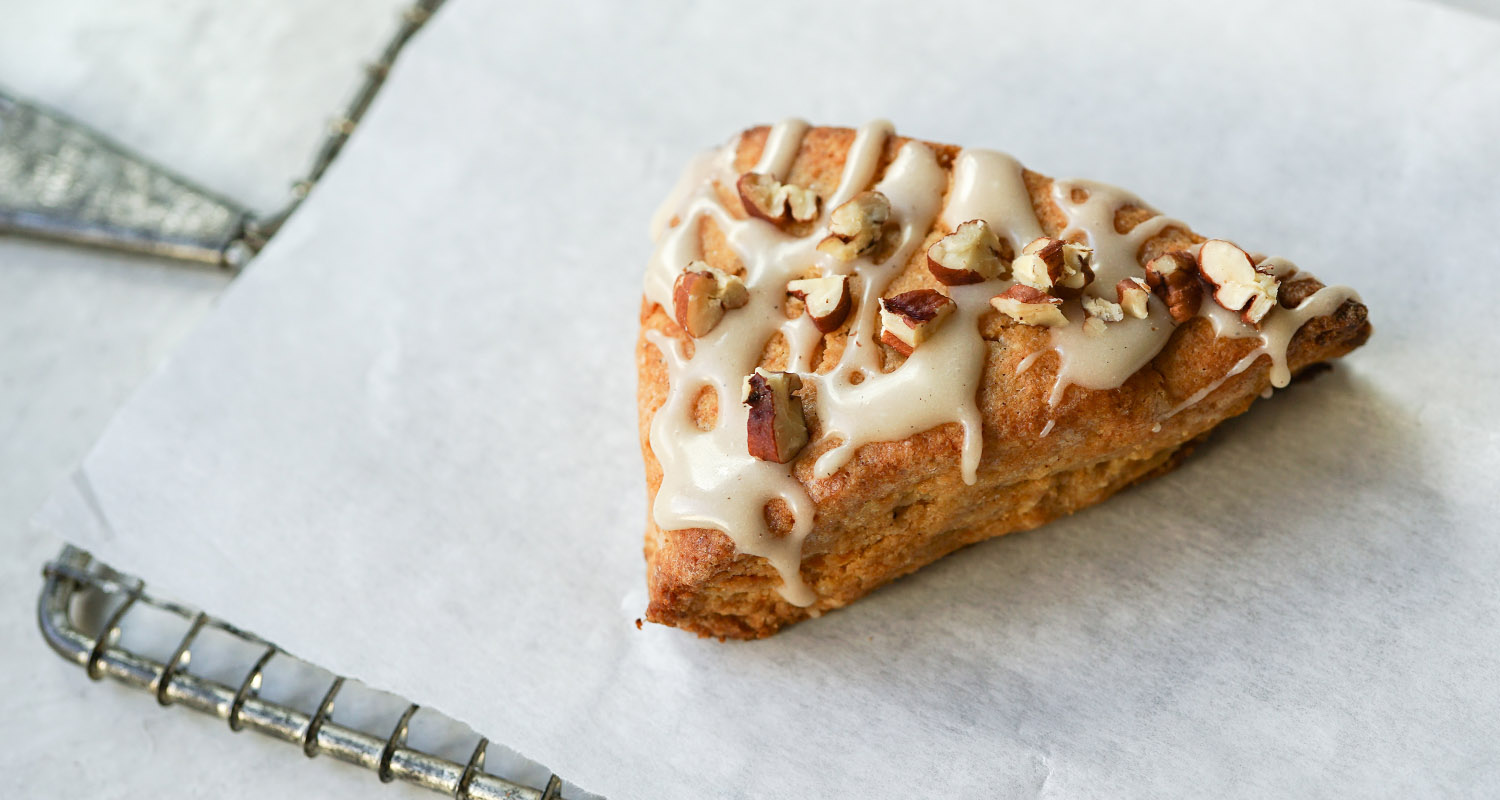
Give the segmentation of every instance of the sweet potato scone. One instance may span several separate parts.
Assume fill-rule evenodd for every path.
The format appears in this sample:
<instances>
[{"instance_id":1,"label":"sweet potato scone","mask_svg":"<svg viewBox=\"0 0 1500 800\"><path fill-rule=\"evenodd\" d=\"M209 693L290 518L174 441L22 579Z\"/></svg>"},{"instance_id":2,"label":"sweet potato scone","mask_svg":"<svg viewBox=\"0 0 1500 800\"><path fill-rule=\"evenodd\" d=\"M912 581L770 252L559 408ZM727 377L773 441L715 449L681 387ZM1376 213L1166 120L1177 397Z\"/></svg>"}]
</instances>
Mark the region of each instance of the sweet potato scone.
<instances>
[{"instance_id":1,"label":"sweet potato scone","mask_svg":"<svg viewBox=\"0 0 1500 800\"><path fill-rule=\"evenodd\" d=\"M1086 180L1055 180L1025 169L1005 154L898 138L884 122L849 131L789 121L747 131L726 147L696 159L657 217L657 249L648 265L638 347L639 423L650 502L645 541L650 596L646 619L715 637L754 638L850 602L967 544L1044 524L1175 466L1207 431L1303 370L1357 348L1371 334L1364 307L1349 288L1326 286L1284 260L1251 254L1222 239L1207 240L1122 190Z\"/></svg>"}]
</instances>

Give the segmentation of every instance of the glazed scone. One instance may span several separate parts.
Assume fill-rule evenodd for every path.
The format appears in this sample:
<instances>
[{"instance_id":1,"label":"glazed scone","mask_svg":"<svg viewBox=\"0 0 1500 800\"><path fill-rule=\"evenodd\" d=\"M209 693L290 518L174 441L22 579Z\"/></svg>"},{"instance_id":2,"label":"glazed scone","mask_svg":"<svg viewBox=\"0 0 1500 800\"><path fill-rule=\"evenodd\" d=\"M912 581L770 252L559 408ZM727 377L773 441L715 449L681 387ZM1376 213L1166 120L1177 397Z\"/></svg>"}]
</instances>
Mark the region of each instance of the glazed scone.
<instances>
[{"instance_id":1,"label":"glazed scone","mask_svg":"<svg viewBox=\"0 0 1500 800\"><path fill-rule=\"evenodd\" d=\"M852 601L965 545L1043 524L1176 466L1200 437L1300 371L1350 352L1371 335L1365 309L1351 289L1325 286L1284 260L1249 254L1225 240L1207 240L1119 189L1083 180L1055 180L1025 169L1007 155L898 138L884 122L849 131L791 121L747 131L730 144L697 159L658 215L637 344L639 425L649 497L645 544L649 591L647 620L721 638L755 638Z\"/></svg>"}]
</instances>

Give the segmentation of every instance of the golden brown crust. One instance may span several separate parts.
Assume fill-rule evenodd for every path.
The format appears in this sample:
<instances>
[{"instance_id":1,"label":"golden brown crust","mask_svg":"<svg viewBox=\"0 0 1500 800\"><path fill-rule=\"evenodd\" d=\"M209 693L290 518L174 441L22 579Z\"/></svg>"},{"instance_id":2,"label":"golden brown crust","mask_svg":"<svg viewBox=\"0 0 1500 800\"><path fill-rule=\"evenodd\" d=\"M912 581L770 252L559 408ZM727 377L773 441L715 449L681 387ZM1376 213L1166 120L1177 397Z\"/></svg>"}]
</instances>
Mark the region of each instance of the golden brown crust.
<instances>
[{"instance_id":1,"label":"golden brown crust","mask_svg":"<svg viewBox=\"0 0 1500 800\"><path fill-rule=\"evenodd\" d=\"M645 550L650 598L646 619L721 638L760 638L811 615L839 607L958 548L1002 534L1029 529L1098 502L1129 485L1173 468L1214 425L1245 410L1270 384L1269 356L1224 382L1197 403L1168 418L1166 413L1219 379L1257 346L1253 340L1216 338L1208 321L1198 318L1179 326L1162 352L1118 389L1097 392L1070 386L1055 409L1047 403L1059 367L1056 354L1046 353L1017 375L1020 360L1047 347L1047 333L992 312L980 320L988 354L977 401L984 421L983 455L976 484L966 486L959 475L961 432L951 423L902 440L864 445L834 476L814 481L811 463L833 443L820 442L815 395L805 398L812 442L793 462L793 470L817 506L813 530L804 543L802 575L820 598L811 609L795 607L777 594L780 579L762 558L740 555L726 535L711 529L659 531L648 511L663 476L649 442L650 422L669 390L662 354L644 338L648 329L686 338L662 308L643 301L638 356L639 433L645 462L648 496ZM1334 313L1311 320L1292 338L1287 362L1294 373L1343 355L1365 342L1371 331L1364 305L1349 300ZM787 180L828 196L836 187L854 131L835 127L809 130ZM936 226L883 296L940 286L925 267L927 246L949 232ZM1024 178L1045 233L1054 236L1066 225L1063 213L1052 203L1049 177L1027 171ZM1173 225L1145 242L1138 255L1141 265L1160 254L1204 241L1202 237ZM709 265L738 274L744 269L710 221L699 230ZM743 172L757 161L769 129L748 130L740 140L735 169ZM848 333L842 328L825 335L819 372L837 363ZM1286 284L1283 304L1292 305L1322 286L1313 279L1301 277ZM1125 232L1156 214L1146 208L1128 207L1116 215L1116 228ZM787 358L784 343L773 339L762 354L761 366L781 370ZM773 531L786 532L792 523L786 508L773 505L766 512ZM874 181L907 139L891 138ZM726 208L743 215L732 187L718 187ZM959 149L932 144L945 171ZM903 356L885 346L885 370L895 369ZM711 401L697 405L700 425L715 414ZM1050 419L1056 421L1045 439L1041 434Z\"/></svg>"}]
</instances>

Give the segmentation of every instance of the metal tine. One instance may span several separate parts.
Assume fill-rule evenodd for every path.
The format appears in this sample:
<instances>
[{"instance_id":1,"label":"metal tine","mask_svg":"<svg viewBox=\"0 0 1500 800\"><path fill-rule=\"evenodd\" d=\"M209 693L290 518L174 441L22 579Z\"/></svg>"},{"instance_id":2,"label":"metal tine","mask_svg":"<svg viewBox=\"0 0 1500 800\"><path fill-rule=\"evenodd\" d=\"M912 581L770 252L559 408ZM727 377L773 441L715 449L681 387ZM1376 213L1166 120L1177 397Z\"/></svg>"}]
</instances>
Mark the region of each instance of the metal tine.
<instances>
[{"instance_id":1,"label":"metal tine","mask_svg":"<svg viewBox=\"0 0 1500 800\"><path fill-rule=\"evenodd\" d=\"M265 640L251 632L247 631L225 621L208 615L204 626L218 629L251 644L272 645L269 641Z\"/></svg>"},{"instance_id":2,"label":"metal tine","mask_svg":"<svg viewBox=\"0 0 1500 800\"><path fill-rule=\"evenodd\" d=\"M410 721L421 706L412 702L401 716L387 741L384 749L381 754L377 772L378 776L382 783L388 783L394 780L394 776L391 772L391 762L397 748L404 744L407 736Z\"/></svg>"},{"instance_id":3,"label":"metal tine","mask_svg":"<svg viewBox=\"0 0 1500 800\"><path fill-rule=\"evenodd\" d=\"M457 800L470 800L470 788L477 774L482 772L489 740L483 736L477 744L454 790L453 797Z\"/></svg>"},{"instance_id":4,"label":"metal tine","mask_svg":"<svg viewBox=\"0 0 1500 800\"><path fill-rule=\"evenodd\" d=\"M303 752L309 758L315 757L318 753L318 735L324 723L331 715L336 697L344 685L345 680L344 676L338 676L333 681L322 700L315 714L309 721L303 740Z\"/></svg>"},{"instance_id":5,"label":"metal tine","mask_svg":"<svg viewBox=\"0 0 1500 800\"><path fill-rule=\"evenodd\" d=\"M157 598L148 594L143 594L139 602L163 610L173 613L186 619L191 619L198 613L196 609L174 602Z\"/></svg>"},{"instance_id":6,"label":"metal tine","mask_svg":"<svg viewBox=\"0 0 1500 800\"><path fill-rule=\"evenodd\" d=\"M247 674L238 689L230 708L227 720L231 731L238 732L244 727L240 716L243 708L248 699L258 694L264 670L269 662L279 651L275 645L269 645L266 650L258 659Z\"/></svg>"},{"instance_id":7,"label":"metal tine","mask_svg":"<svg viewBox=\"0 0 1500 800\"><path fill-rule=\"evenodd\" d=\"M60 577L110 593L129 592L141 583L138 579L117 580L99 572L54 561L44 567L43 573L45 577Z\"/></svg>"},{"instance_id":8,"label":"metal tine","mask_svg":"<svg viewBox=\"0 0 1500 800\"><path fill-rule=\"evenodd\" d=\"M169 706L171 702L168 692L172 678L180 667L186 668L190 660L190 646L209 618L205 614L200 612L195 615L189 628L179 643L170 659L164 666L156 682L155 691L157 702L162 706Z\"/></svg>"},{"instance_id":9,"label":"metal tine","mask_svg":"<svg viewBox=\"0 0 1500 800\"><path fill-rule=\"evenodd\" d=\"M100 680L103 676L99 668L100 661L106 650L118 636L121 623L125 615L142 596L144 589L144 581L137 581L124 600L109 617L103 629L98 635L86 664L86 674L94 681Z\"/></svg>"},{"instance_id":10,"label":"metal tine","mask_svg":"<svg viewBox=\"0 0 1500 800\"><path fill-rule=\"evenodd\" d=\"M192 608L173 602L157 598L144 592L145 583L138 578L128 577L115 578L96 569L84 568L54 561L42 568L44 577L58 577L111 594L121 593L134 594L131 603L138 602L170 612L190 619L196 612ZM241 630L230 624L210 617L205 623L241 637L255 639L254 635Z\"/></svg>"},{"instance_id":11,"label":"metal tine","mask_svg":"<svg viewBox=\"0 0 1500 800\"><path fill-rule=\"evenodd\" d=\"M42 571L43 577L65 579L83 587L89 587L105 594L126 594L126 599L110 616L91 652L91 661L98 661L101 653L113 644L111 637L120 626L125 615L138 603L160 609L185 618L204 617L201 626L216 628L249 643L272 646L270 642L227 621L209 616L184 605L154 597L145 591L145 582L137 578L128 576L114 577L98 569L77 566L56 560L45 565ZM83 564L98 564L85 552L67 545L63 554L80 553L87 559ZM190 633L194 638L199 631L190 629ZM100 676L95 672L90 673L97 680Z\"/></svg>"}]
</instances>

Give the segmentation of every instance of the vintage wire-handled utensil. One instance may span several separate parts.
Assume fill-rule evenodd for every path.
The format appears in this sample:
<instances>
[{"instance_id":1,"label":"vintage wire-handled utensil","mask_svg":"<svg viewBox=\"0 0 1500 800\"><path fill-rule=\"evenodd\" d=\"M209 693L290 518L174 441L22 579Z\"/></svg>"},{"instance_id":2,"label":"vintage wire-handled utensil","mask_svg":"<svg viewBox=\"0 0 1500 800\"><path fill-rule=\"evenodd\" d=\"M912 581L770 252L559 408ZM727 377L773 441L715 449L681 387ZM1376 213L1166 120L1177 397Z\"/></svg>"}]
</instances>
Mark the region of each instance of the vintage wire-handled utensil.
<instances>
[{"instance_id":1,"label":"vintage wire-handled utensil","mask_svg":"<svg viewBox=\"0 0 1500 800\"><path fill-rule=\"evenodd\" d=\"M465 800L556 800L563 784L554 773L539 790L495 775L484 768L489 741L481 737L464 764L407 745L407 731L420 706L411 702L389 732L373 733L333 720L334 702L350 679L335 675L313 714L261 697L262 680L272 660L295 659L270 642L219 619L146 593L142 580L119 574L70 544L42 569L45 580L38 602L38 621L44 639L62 658L83 668L92 680L107 678L151 692L162 706L181 705L224 719L232 731L249 729L299 746L308 758L322 754L374 771L382 782L403 781ZM0 91L0 235L16 235L200 263L236 272L258 252L297 208L357 128L405 44L435 12L444 0L420 0L406 11L399 26L318 148L307 175L293 184L290 200L276 214L260 219L240 205L135 154L76 121ZM188 670L194 642L205 629L217 629L262 650L236 686L219 682ZM148 605L190 621L169 659L161 661L119 646L120 631L131 611ZM112 607L107 617L91 626L84 609Z\"/></svg>"}]
</instances>

